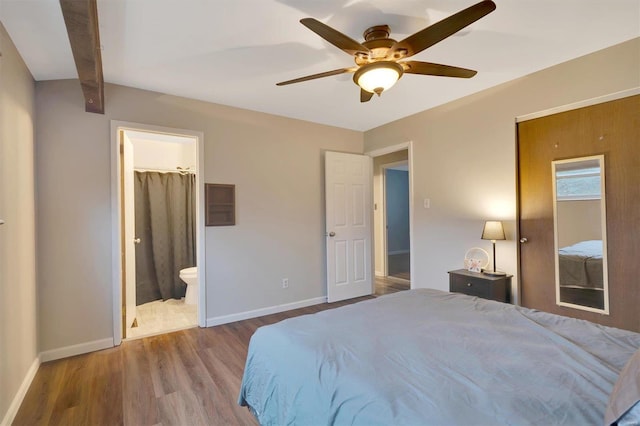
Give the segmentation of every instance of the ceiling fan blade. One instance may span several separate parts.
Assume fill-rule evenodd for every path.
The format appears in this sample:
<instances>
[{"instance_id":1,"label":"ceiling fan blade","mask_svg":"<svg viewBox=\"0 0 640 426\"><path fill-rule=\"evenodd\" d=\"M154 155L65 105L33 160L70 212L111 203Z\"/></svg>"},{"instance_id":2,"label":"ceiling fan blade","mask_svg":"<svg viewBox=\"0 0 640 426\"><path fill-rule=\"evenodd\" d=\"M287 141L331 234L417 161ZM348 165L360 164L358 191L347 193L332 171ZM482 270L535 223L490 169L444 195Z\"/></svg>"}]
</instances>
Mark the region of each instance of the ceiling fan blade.
<instances>
[{"instance_id":1,"label":"ceiling fan blade","mask_svg":"<svg viewBox=\"0 0 640 426\"><path fill-rule=\"evenodd\" d=\"M280 82L275 85L282 86L301 82L330 76L337 75L345 73L351 73L356 71L357 67L352 67L348 68L343 68L325 72L306 76L286 81Z\"/></svg>"},{"instance_id":2,"label":"ceiling fan blade","mask_svg":"<svg viewBox=\"0 0 640 426\"><path fill-rule=\"evenodd\" d=\"M362 103L367 102L373 97L373 93L366 91L363 89L361 89L360 94L360 100Z\"/></svg>"},{"instance_id":3,"label":"ceiling fan blade","mask_svg":"<svg viewBox=\"0 0 640 426\"><path fill-rule=\"evenodd\" d=\"M409 57L416 54L448 37L481 18L496 9L495 3L490 0L485 0L446 18L396 43L389 51L388 56L392 56L395 52L402 51L407 51L402 57Z\"/></svg>"},{"instance_id":4,"label":"ceiling fan blade","mask_svg":"<svg viewBox=\"0 0 640 426\"><path fill-rule=\"evenodd\" d=\"M465 78L470 78L477 74L477 71L469 69L461 68L452 66L433 63L417 61L408 61L400 63L405 68L404 73L415 74L439 76Z\"/></svg>"},{"instance_id":5,"label":"ceiling fan blade","mask_svg":"<svg viewBox=\"0 0 640 426\"><path fill-rule=\"evenodd\" d=\"M300 20L301 23L327 41L342 50L351 55L355 55L359 53L367 54L371 51L366 47L342 33L317 20L313 18L305 18Z\"/></svg>"}]
</instances>

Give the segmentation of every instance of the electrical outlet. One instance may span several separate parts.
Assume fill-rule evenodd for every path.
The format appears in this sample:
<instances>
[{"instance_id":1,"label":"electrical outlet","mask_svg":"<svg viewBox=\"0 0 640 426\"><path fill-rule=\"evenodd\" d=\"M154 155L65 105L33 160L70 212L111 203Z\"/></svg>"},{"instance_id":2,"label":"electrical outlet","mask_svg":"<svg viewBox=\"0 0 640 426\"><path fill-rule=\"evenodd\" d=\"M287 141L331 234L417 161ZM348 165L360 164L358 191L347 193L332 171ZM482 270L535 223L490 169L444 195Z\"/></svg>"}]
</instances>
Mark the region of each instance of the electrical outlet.
<instances>
[{"instance_id":1,"label":"electrical outlet","mask_svg":"<svg viewBox=\"0 0 640 426\"><path fill-rule=\"evenodd\" d=\"M283 280L282 278L282 287L283 289L287 289L289 286L289 282L288 278L284 278Z\"/></svg>"}]
</instances>

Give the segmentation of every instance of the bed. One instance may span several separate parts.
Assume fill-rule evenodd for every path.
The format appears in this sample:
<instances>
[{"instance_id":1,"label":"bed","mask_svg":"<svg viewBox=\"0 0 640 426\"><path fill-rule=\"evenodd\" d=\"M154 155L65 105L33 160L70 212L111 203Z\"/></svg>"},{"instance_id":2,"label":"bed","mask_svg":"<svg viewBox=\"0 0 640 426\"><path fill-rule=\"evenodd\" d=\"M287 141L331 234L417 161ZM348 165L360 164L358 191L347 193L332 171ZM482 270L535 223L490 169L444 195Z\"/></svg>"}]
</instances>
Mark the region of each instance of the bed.
<instances>
[{"instance_id":1,"label":"bed","mask_svg":"<svg viewBox=\"0 0 640 426\"><path fill-rule=\"evenodd\" d=\"M560 295L561 301L600 309L604 309L603 260L603 240L587 240L559 249L559 273Z\"/></svg>"},{"instance_id":2,"label":"bed","mask_svg":"<svg viewBox=\"0 0 640 426\"><path fill-rule=\"evenodd\" d=\"M262 425L421 425L572 424L581 425L602 424L609 397L622 369L640 345L640 334L470 296L427 289L417 289L397 293L314 314L297 317L259 328L251 338L238 403L247 406Z\"/></svg>"},{"instance_id":3,"label":"bed","mask_svg":"<svg viewBox=\"0 0 640 426\"><path fill-rule=\"evenodd\" d=\"M559 248L560 282L561 286L572 287L594 288L603 289L603 250L603 244L602 240L590 240L579 242L570 246Z\"/></svg>"}]
</instances>

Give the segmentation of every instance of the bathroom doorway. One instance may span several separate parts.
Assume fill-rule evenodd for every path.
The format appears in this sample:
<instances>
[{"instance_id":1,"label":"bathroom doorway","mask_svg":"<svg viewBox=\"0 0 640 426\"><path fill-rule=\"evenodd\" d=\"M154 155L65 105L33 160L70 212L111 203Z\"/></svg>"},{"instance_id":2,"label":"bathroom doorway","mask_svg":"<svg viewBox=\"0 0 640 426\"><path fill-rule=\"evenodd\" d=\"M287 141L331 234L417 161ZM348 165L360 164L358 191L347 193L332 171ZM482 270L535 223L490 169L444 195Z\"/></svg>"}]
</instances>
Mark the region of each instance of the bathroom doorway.
<instances>
[{"instance_id":1,"label":"bathroom doorway","mask_svg":"<svg viewBox=\"0 0 640 426\"><path fill-rule=\"evenodd\" d=\"M117 126L119 202L118 206L120 250L120 296L118 306L119 329L123 338L130 339L165 333L203 324L201 278L203 271L201 259L203 227L200 211L202 187L198 172L202 137L197 134L145 126Z\"/></svg>"}]
</instances>

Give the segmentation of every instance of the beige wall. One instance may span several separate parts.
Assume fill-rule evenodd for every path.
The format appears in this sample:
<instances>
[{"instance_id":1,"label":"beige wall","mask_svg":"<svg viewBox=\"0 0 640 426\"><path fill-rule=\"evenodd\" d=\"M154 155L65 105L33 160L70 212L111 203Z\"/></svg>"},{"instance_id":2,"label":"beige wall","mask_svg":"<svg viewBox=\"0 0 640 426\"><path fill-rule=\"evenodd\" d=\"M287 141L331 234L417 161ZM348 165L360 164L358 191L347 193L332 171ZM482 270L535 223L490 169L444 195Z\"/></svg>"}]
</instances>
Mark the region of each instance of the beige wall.
<instances>
[{"instance_id":1,"label":"beige wall","mask_svg":"<svg viewBox=\"0 0 640 426\"><path fill-rule=\"evenodd\" d=\"M373 201L375 206L374 215L374 236L375 262L374 266L376 275L383 275L384 267L384 261L385 253L383 249L384 225L383 211L384 213L383 186L384 182L382 178L383 171L382 166L388 164L408 160L408 149L401 150L373 158Z\"/></svg>"},{"instance_id":2,"label":"beige wall","mask_svg":"<svg viewBox=\"0 0 640 426\"><path fill-rule=\"evenodd\" d=\"M557 213L558 247L561 248L586 240L598 240L602 239L601 200L576 200L574 201L559 201L556 203Z\"/></svg>"},{"instance_id":3,"label":"beige wall","mask_svg":"<svg viewBox=\"0 0 640 426\"><path fill-rule=\"evenodd\" d=\"M34 170L34 81L1 23L0 24L0 218L7 223L0 225L0 424L11 420L17 408L11 404L37 358L36 300L35 253Z\"/></svg>"},{"instance_id":4,"label":"beige wall","mask_svg":"<svg viewBox=\"0 0 640 426\"><path fill-rule=\"evenodd\" d=\"M38 82L36 86L38 217L39 246L38 255L39 298L46 301L40 308L40 351L46 351L112 337L111 225L110 162L110 119L200 131L204 132L204 178L205 182L235 184L237 201L236 226L206 228L207 318L213 318L325 296L325 272L323 174L323 150L363 152L363 133L114 85L106 85L106 115L85 113L81 89L76 80ZM281 289L281 278L289 278L289 289Z\"/></svg>"},{"instance_id":5,"label":"beige wall","mask_svg":"<svg viewBox=\"0 0 640 426\"><path fill-rule=\"evenodd\" d=\"M514 275L517 267L516 246L515 117L640 86L640 39L635 39L616 46L573 60L424 112L397 121L369 131L365 133L365 150L369 151L413 140L414 224L413 256L418 259L412 280L414 286L448 289L447 270L462 268L465 251L472 247L481 247L489 251L491 247L490 242L480 240L483 222L490 219L504 220L507 241L497 241L497 267ZM431 198L431 209L423 209L423 198Z\"/></svg>"}]
</instances>

